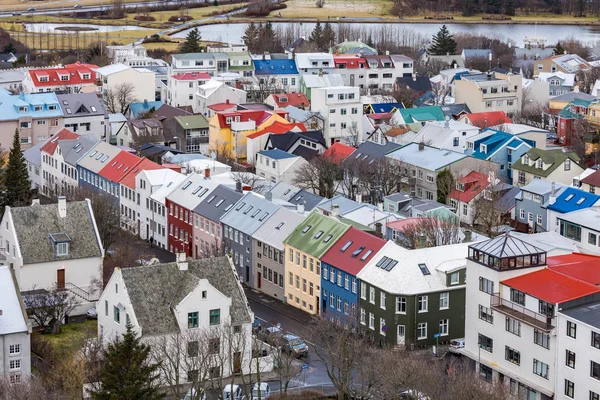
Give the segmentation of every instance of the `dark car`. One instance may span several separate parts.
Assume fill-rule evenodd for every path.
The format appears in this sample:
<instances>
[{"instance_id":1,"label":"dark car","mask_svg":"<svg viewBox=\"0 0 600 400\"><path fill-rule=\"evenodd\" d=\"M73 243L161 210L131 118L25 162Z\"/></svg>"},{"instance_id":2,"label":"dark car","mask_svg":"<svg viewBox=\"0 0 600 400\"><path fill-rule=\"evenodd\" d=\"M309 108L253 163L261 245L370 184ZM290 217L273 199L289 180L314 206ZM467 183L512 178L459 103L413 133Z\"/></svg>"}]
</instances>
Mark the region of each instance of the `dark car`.
<instances>
[{"instance_id":1,"label":"dark car","mask_svg":"<svg viewBox=\"0 0 600 400\"><path fill-rule=\"evenodd\" d=\"M255 318L252 324L252 329L253 333L257 334L258 333L262 330L262 327L259 319L257 318Z\"/></svg>"},{"instance_id":2,"label":"dark car","mask_svg":"<svg viewBox=\"0 0 600 400\"><path fill-rule=\"evenodd\" d=\"M282 336L282 351L292 354L297 358L304 357L308 356L308 347L302 339L297 336L290 334L286 334Z\"/></svg>"}]
</instances>

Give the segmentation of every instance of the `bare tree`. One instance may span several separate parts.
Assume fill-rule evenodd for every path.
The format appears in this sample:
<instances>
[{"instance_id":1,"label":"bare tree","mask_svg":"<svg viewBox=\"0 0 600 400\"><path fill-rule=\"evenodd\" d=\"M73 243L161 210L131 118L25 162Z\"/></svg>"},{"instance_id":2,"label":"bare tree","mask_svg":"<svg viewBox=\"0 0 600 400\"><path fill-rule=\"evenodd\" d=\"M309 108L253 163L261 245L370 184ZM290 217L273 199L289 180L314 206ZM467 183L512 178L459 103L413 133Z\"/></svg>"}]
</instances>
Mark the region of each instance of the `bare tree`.
<instances>
[{"instance_id":1,"label":"bare tree","mask_svg":"<svg viewBox=\"0 0 600 400\"><path fill-rule=\"evenodd\" d=\"M261 194L266 190L265 179L253 173L245 171L234 171L233 168L230 174L231 178L237 183L239 182L242 186L242 187L246 186L250 187L253 192Z\"/></svg>"},{"instance_id":2,"label":"bare tree","mask_svg":"<svg viewBox=\"0 0 600 400\"><path fill-rule=\"evenodd\" d=\"M447 204L447 198L450 193L455 187L455 177L450 170L446 169L439 172L436 177L437 195L437 201L443 204Z\"/></svg>"},{"instance_id":3,"label":"bare tree","mask_svg":"<svg viewBox=\"0 0 600 400\"><path fill-rule=\"evenodd\" d=\"M458 218L450 218L424 217L406 226L402 231L402 237L400 242L403 247L413 249L427 247L434 247L460 243L462 238L462 230L459 224Z\"/></svg>"},{"instance_id":4,"label":"bare tree","mask_svg":"<svg viewBox=\"0 0 600 400\"><path fill-rule=\"evenodd\" d=\"M125 17L126 15L126 10L125 5L123 0L113 0L112 3L109 14L112 19L120 19Z\"/></svg>"},{"instance_id":5,"label":"bare tree","mask_svg":"<svg viewBox=\"0 0 600 400\"><path fill-rule=\"evenodd\" d=\"M410 169L407 164L399 160L392 159L388 157L382 157L374 161L362 162L359 166L360 170L359 174L362 187L370 191L375 191L377 199L372 199L373 204L382 201L382 197L402 191L408 187L410 183L411 174Z\"/></svg>"},{"instance_id":6,"label":"bare tree","mask_svg":"<svg viewBox=\"0 0 600 400\"><path fill-rule=\"evenodd\" d=\"M472 206L473 218L473 225L478 225L486 236L493 237L498 235L497 227L503 223L503 213L500 207L501 206L500 201L503 194L502 187L505 185L497 179L496 182L491 182L483 191L482 195L476 198Z\"/></svg>"},{"instance_id":7,"label":"bare tree","mask_svg":"<svg viewBox=\"0 0 600 400\"><path fill-rule=\"evenodd\" d=\"M577 72L576 76L576 80L578 84L579 89L581 92L590 94L597 80L600 79L600 68L592 68L591 70L585 71L581 71Z\"/></svg>"},{"instance_id":8,"label":"bare tree","mask_svg":"<svg viewBox=\"0 0 600 400\"><path fill-rule=\"evenodd\" d=\"M37 326L44 328L49 327L56 333L60 333L60 327L66 318L74 309L77 304L77 300L74 294L62 287L55 287L48 289L38 289L34 287L29 294L25 295L23 299L25 307L30 318L35 322Z\"/></svg>"},{"instance_id":9,"label":"bare tree","mask_svg":"<svg viewBox=\"0 0 600 400\"><path fill-rule=\"evenodd\" d=\"M242 83L245 91L247 91L248 101L257 102L263 102L270 94L285 92L289 90L289 87L285 87L281 80L274 75L260 75L255 79L247 79Z\"/></svg>"},{"instance_id":10,"label":"bare tree","mask_svg":"<svg viewBox=\"0 0 600 400\"><path fill-rule=\"evenodd\" d=\"M132 102L137 101L134 95L135 89L133 84L128 82L124 82L116 85L113 87L108 89L105 95L105 101L108 113L124 113Z\"/></svg>"},{"instance_id":11,"label":"bare tree","mask_svg":"<svg viewBox=\"0 0 600 400\"><path fill-rule=\"evenodd\" d=\"M35 399L56 400L62 397L58 394L52 393L46 389L41 381L34 376L26 377L21 377L19 374L19 382L11 382L9 376L4 376L0 377L0 400L26 400Z\"/></svg>"},{"instance_id":12,"label":"bare tree","mask_svg":"<svg viewBox=\"0 0 600 400\"><path fill-rule=\"evenodd\" d=\"M296 170L293 180L293 184L313 192L323 197L330 198L334 196L340 184L339 178L341 174L341 167L329 157L320 155L313 158L310 163L306 163Z\"/></svg>"},{"instance_id":13,"label":"bare tree","mask_svg":"<svg viewBox=\"0 0 600 400\"><path fill-rule=\"evenodd\" d=\"M584 160L588 154L589 148L594 132L594 128L591 124L584 116L573 121L570 131L567 134L567 141L569 150L573 152L582 160Z\"/></svg>"},{"instance_id":14,"label":"bare tree","mask_svg":"<svg viewBox=\"0 0 600 400\"><path fill-rule=\"evenodd\" d=\"M315 4L317 8L323 8L325 4L325 0L316 0Z\"/></svg>"},{"instance_id":15,"label":"bare tree","mask_svg":"<svg viewBox=\"0 0 600 400\"><path fill-rule=\"evenodd\" d=\"M401 103L407 108L411 108L415 105L415 101L419 98L419 93L410 88L406 86L400 86L395 89L393 94L396 101Z\"/></svg>"}]
</instances>

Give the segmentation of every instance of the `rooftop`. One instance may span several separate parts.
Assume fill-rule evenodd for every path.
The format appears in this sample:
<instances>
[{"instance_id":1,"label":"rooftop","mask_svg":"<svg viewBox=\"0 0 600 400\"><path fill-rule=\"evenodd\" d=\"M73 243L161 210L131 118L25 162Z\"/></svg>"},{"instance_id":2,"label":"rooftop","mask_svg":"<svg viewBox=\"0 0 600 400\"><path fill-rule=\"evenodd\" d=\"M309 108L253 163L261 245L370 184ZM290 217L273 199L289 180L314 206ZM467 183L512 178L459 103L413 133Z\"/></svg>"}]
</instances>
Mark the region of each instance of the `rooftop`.
<instances>
[{"instance_id":1,"label":"rooftop","mask_svg":"<svg viewBox=\"0 0 600 400\"><path fill-rule=\"evenodd\" d=\"M478 127L482 129L498 125L512 122L505 112L501 111L493 111L489 112L474 113L465 115L465 116L471 124Z\"/></svg>"},{"instance_id":2,"label":"rooftop","mask_svg":"<svg viewBox=\"0 0 600 400\"><path fill-rule=\"evenodd\" d=\"M362 231L354 227L350 227L328 251L322 256L321 261L333 266L355 276L359 273L362 269L377 253L386 243L386 241L374 235Z\"/></svg>"},{"instance_id":3,"label":"rooftop","mask_svg":"<svg viewBox=\"0 0 600 400\"><path fill-rule=\"evenodd\" d=\"M534 165L527 165L523 163L521 158L513 164L513 168L517 170L527 172L537 176L547 177L555 170L564 163L566 159L571 159L575 164L579 162L579 157L573 152L565 152L561 149L546 150L535 148L531 148L526 154L530 160L536 161L536 160L540 159L544 162L542 163L550 165L545 169L538 168Z\"/></svg>"},{"instance_id":4,"label":"rooftop","mask_svg":"<svg viewBox=\"0 0 600 400\"><path fill-rule=\"evenodd\" d=\"M296 156L279 149L275 148L276 149L268 150L264 150L257 153L258 154L272 159L279 160L291 158L295 158Z\"/></svg>"},{"instance_id":5,"label":"rooftop","mask_svg":"<svg viewBox=\"0 0 600 400\"><path fill-rule=\"evenodd\" d=\"M535 246L520 239L504 234L491 239L473 244L469 246L469 259L488 266L493 269L500 270L507 270L526 267L545 265L546 261L546 252Z\"/></svg>"},{"instance_id":6,"label":"rooftop","mask_svg":"<svg viewBox=\"0 0 600 400\"><path fill-rule=\"evenodd\" d=\"M253 192L248 192L243 197L238 200L236 204L223 215L220 220L223 225L227 225L233 227L237 230L247 235L251 235L264 223L271 217L279 206L267 200L262 196Z\"/></svg>"},{"instance_id":7,"label":"rooftop","mask_svg":"<svg viewBox=\"0 0 600 400\"><path fill-rule=\"evenodd\" d=\"M576 253L547 257L548 268L552 270L589 283L597 286L600 285L600 257L596 255Z\"/></svg>"},{"instance_id":8,"label":"rooftop","mask_svg":"<svg viewBox=\"0 0 600 400\"><path fill-rule=\"evenodd\" d=\"M279 207L268 220L264 223L254 232L253 237L256 240L265 243L278 249L283 250L283 240L304 220L305 216L293 210L288 209L284 207Z\"/></svg>"},{"instance_id":9,"label":"rooftop","mask_svg":"<svg viewBox=\"0 0 600 400\"><path fill-rule=\"evenodd\" d=\"M594 206L600 199L600 196L598 195L583 191L583 190L571 187L568 187L558 195L554 203L547 206L547 209L562 213L566 213Z\"/></svg>"},{"instance_id":10,"label":"rooftop","mask_svg":"<svg viewBox=\"0 0 600 400\"><path fill-rule=\"evenodd\" d=\"M463 189L459 190L456 186L452 189L448 195L451 198L461 202L468 203L485 190L490 183L487 176L476 171L472 171L465 176L457 180L457 185L462 184Z\"/></svg>"},{"instance_id":11,"label":"rooftop","mask_svg":"<svg viewBox=\"0 0 600 400\"><path fill-rule=\"evenodd\" d=\"M589 302L568 308L564 308L559 312L569 317L582 322L591 326L595 328L600 328L600 301L596 301L594 302Z\"/></svg>"},{"instance_id":12,"label":"rooftop","mask_svg":"<svg viewBox=\"0 0 600 400\"><path fill-rule=\"evenodd\" d=\"M334 218L325 216L316 211L312 211L309 215L283 242L289 246L304 252L314 257L321 258L351 226L340 222Z\"/></svg>"},{"instance_id":13,"label":"rooftop","mask_svg":"<svg viewBox=\"0 0 600 400\"><path fill-rule=\"evenodd\" d=\"M435 171L454 163L467 157L465 154L445 149L440 149L425 145L421 151L419 143L410 143L410 144L386 154L386 156L410 165L414 165L430 171Z\"/></svg>"},{"instance_id":14,"label":"rooftop","mask_svg":"<svg viewBox=\"0 0 600 400\"><path fill-rule=\"evenodd\" d=\"M0 268L0 293L2 293L2 314L0 317L0 336L21 332L27 332L28 328L24 313L23 306L16 279L14 279L9 266L3 265Z\"/></svg>"}]
</instances>

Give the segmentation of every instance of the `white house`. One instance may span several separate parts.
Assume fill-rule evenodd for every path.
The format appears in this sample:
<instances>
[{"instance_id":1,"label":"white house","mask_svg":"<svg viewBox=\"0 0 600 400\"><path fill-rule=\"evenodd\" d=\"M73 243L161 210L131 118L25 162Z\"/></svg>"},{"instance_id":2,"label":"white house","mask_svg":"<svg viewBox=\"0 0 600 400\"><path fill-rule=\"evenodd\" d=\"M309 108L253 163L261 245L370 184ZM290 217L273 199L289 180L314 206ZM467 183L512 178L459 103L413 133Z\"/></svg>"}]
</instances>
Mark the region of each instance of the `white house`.
<instances>
[{"instance_id":1,"label":"white house","mask_svg":"<svg viewBox=\"0 0 600 400\"><path fill-rule=\"evenodd\" d=\"M175 107L186 106L194 106L195 103L194 99L199 87L205 84L212 79L210 74L206 72L184 72L172 75L168 78L167 89L168 87L167 99L167 103Z\"/></svg>"},{"instance_id":2,"label":"white house","mask_svg":"<svg viewBox=\"0 0 600 400\"><path fill-rule=\"evenodd\" d=\"M533 148L521 156L520 159L513 163L513 183L516 186L523 186L528 184L534 179L542 179L567 185L571 185L574 177L578 176L585 170L579 164L580 158L573 152L565 152L561 149L544 150ZM515 172L518 178L515 180Z\"/></svg>"},{"instance_id":3,"label":"white house","mask_svg":"<svg viewBox=\"0 0 600 400\"><path fill-rule=\"evenodd\" d=\"M268 181L274 184L282 181L291 184L293 181L299 168L300 168L308 162L304 158L284 151L279 149L274 149L270 150L265 150L257 153L256 174L264 178Z\"/></svg>"},{"instance_id":4,"label":"white house","mask_svg":"<svg viewBox=\"0 0 600 400\"><path fill-rule=\"evenodd\" d=\"M169 72L169 76L187 72L203 72L208 73L212 78L228 71L228 67L229 59L227 54L223 52L207 52L205 53L195 53L173 54Z\"/></svg>"},{"instance_id":5,"label":"white house","mask_svg":"<svg viewBox=\"0 0 600 400\"><path fill-rule=\"evenodd\" d=\"M434 147L452 150L461 152L466 149L467 139L472 137L478 134L480 130L478 127L472 125L451 120L444 121L433 121L429 122L422 128L417 133L411 140L414 143L418 143L423 142Z\"/></svg>"},{"instance_id":6,"label":"white house","mask_svg":"<svg viewBox=\"0 0 600 400\"><path fill-rule=\"evenodd\" d=\"M246 103L246 92L243 90L235 88L217 80L212 79L201 85L199 85L195 94L196 101L191 104L195 113L199 113L206 116L209 112L208 107L215 104L225 103L238 104Z\"/></svg>"},{"instance_id":7,"label":"white house","mask_svg":"<svg viewBox=\"0 0 600 400\"><path fill-rule=\"evenodd\" d=\"M341 141L351 145L357 145L356 140L362 131L362 122L363 108L358 87L340 86L336 87L314 88L311 92L311 111L320 113L324 120L324 125L323 134L325 141L328 145Z\"/></svg>"},{"instance_id":8,"label":"white house","mask_svg":"<svg viewBox=\"0 0 600 400\"><path fill-rule=\"evenodd\" d=\"M105 100L109 91L114 90L120 85L127 84L131 84L133 89L131 95L134 101L155 101L155 73L149 69L143 68L133 68L124 64L113 64L95 69L99 81L103 84L97 88Z\"/></svg>"},{"instance_id":9,"label":"white house","mask_svg":"<svg viewBox=\"0 0 600 400\"><path fill-rule=\"evenodd\" d=\"M66 166L63 151L59 146L59 142L65 140L75 140L79 138L79 134L72 132L67 129L63 129L56 134L40 148L41 154L41 192L49 196L57 194L64 194L68 191L78 186L78 177L76 167Z\"/></svg>"},{"instance_id":10,"label":"white house","mask_svg":"<svg viewBox=\"0 0 600 400\"><path fill-rule=\"evenodd\" d=\"M2 299L0 319L0 338L2 345L0 348L0 377L6 377L10 383L16 384L21 383L24 377L28 377L31 373L31 353L30 346L31 324L29 323L14 271L9 266L3 265L0 268L0 293L2 293Z\"/></svg>"},{"instance_id":11,"label":"white house","mask_svg":"<svg viewBox=\"0 0 600 400\"><path fill-rule=\"evenodd\" d=\"M59 105L63 113L64 123L64 127L74 132L82 134L92 134L97 135L98 139L105 140L109 131L109 117L107 113L103 101L94 93L78 93L76 94L57 94Z\"/></svg>"},{"instance_id":12,"label":"white house","mask_svg":"<svg viewBox=\"0 0 600 400\"><path fill-rule=\"evenodd\" d=\"M186 370L182 363L181 375L189 381L196 381L198 376L225 377L250 371L252 359L252 324L254 317L229 256L211 259L187 260L179 258L179 262L129 268L116 268L98 302L98 316L99 338L107 342L125 333L127 324L145 340L154 340L170 335L181 335L187 343L184 357L195 356L204 351L215 355L214 359L201 367L208 371ZM196 346L190 346L190 341L196 341Z\"/></svg>"},{"instance_id":13,"label":"white house","mask_svg":"<svg viewBox=\"0 0 600 400\"><path fill-rule=\"evenodd\" d=\"M23 207L6 207L0 228L0 239L7 263L13 266L21 292L37 289L53 290L58 289L66 289L76 294L81 305L72 314L84 313L98 299L99 293L97 284L102 281L102 267L104 252L90 200L67 202L65 197L60 196L57 204L40 205L39 202Z\"/></svg>"},{"instance_id":14,"label":"white house","mask_svg":"<svg viewBox=\"0 0 600 400\"><path fill-rule=\"evenodd\" d=\"M556 225L552 226L549 225L549 229L553 229L564 237L575 241L581 252L592 254L600 254L600 207L593 207L567 213L556 215Z\"/></svg>"},{"instance_id":15,"label":"white house","mask_svg":"<svg viewBox=\"0 0 600 400\"><path fill-rule=\"evenodd\" d=\"M329 53L296 53L295 58L298 72L301 76L306 75L331 74L335 72L335 67L333 55Z\"/></svg>"}]
</instances>

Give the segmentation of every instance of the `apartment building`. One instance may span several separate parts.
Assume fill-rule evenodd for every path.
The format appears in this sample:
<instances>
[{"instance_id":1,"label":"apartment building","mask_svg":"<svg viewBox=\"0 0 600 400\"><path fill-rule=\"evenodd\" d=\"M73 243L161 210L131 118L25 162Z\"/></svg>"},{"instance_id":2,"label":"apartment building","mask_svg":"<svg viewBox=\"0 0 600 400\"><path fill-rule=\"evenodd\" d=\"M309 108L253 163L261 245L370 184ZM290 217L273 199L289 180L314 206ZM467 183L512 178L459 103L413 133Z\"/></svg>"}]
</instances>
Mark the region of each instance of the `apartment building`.
<instances>
[{"instance_id":1,"label":"apartment building","mask_svg":"<svg viewBox=\"0 0 600 400\"><path fill-rule=\"evenodd\" d=\"M335 69L334 56L329 53L295 53L295 59L297 68L300 75L309 75L330 74L334 73Z\"/></svg>"},{"instance_id":2,"label":"apartment building","mask_svg":"<svg viewBox=\"0 0 600 400\"><path fill-rule=\"evenodd\" d=\"M75 168L65 164L66 149L65 146L59 146L61 141L76 140L81 136L66 129L63 129L56 134L40 148L41 156L41 192L48 196L63 195L74 188L78 186L77 172Z\"/></svg>"},{"instance_id":3,"label":"apartment building","mask_svg":"<svg viewBox=\"0 0 600 400\"><path fill-rule=\"evenodd\" d=\"M156 76L154 72L145 68L133 68L124 64L113 64L95 69L98 79L98 91L105 100L110 92L116 90L123 85L130 85L132 89L131 96L134 101L154 101L156 96L155 93L155 82Z\"/></svg>"},{"instance_id":4,"label":"apartment building","mask_svg":"<svg viewBox=\"0 0 600 400\"><path fill-rule=\"evenodd\" d=\"M292 184L298 170L304 166L307 162L304 158L276 148L271 150L264 150L257 153L257 161L255 165L256 169L256 174L264 178L273 184L275 184L281 181Z\"/></svg>"},{"instance_id":5,"label":"apartment building","mask_svg":"<svg viewBox=\"0 0 600 400\"><path fill-rule=\"evenodd\" d=\"M365 88L367 80L366 75L367 77L366 67L367 69L367 63L364 57L357 55L343 54L341 55L334 55L335 73L340 75L343 80L343 85L359 87L361 89Z\"/></svg>"},{"instance_id":6,"label":"apartment building","mask_svg":"<svg viewBox=\"0 0 600 400\"><path fill-rule=\"evenodd\" d=\"M366 79L367 88L372 89L378 89L392 92L397 78L408 77L412 76L413 72L413 59L402 55L387 55L365 55L364 58L367 64Z\"/></svg>"},{"instance_id":7,"label":"apartment building","mask_svg":"<svg viewBox=\"0 0 600 400\"><path fill-rule=\"evenodd\" d=\"M195 53L173 54L169 73L169 77L180 73L191 72L201 72L208 73L212 78L228 71L229 58L227 54L222 52L209 52L205 53Z\"/></svg>"},{"instance_id":8,"label":"apartment building","mask_svg":"<svg viewBox=\"0 0 600 400\"><path fill-rule=\"evenodd\" d=\"M461 75L461 79L455 81L455 99L456 103L465 103L473 113L491 111L503 111L507 114L512 115L513 113L520 112L523 106L522 81L522 75L505 74L494 72L488 73L474 73Z\"/></svg>"},{"instance_id":9,"label":"apartment building","mask_svg":"<svg viewBox=\"0 0 600 400\"><path fill-rule=\"evenodd\" d=\"M39 69L32 69L28 70L24 77L23 84L23 92L28 93L54 92L63 93L95 92L96 88L95 84L96 78L96 74L95 70L98 66L91 64L77 63L56 67Z\"/></svg>"},{"instance_id":10,"label":"apartment building","mask_svg":"<svg viewBox=\"0 0 600 400\"><path fill-rule=\"evenodd\" d=\"M254 79L257 87L272 93L285 92L293 92L299 90L300 75L296 63L293 59L253 59L254 69Z\"/></svg>"},{"instance_id":11,"label":"apartment building","mask_svg":"<svg viewBox=\"0 0 600 400\"><path fill-rule=\"evenodd\" d=\"M359 136L362 132L363 108L360 98L360 90L356 87L342 86L334 87L318 88L312 89L311 98L311 111L320 113L324 120L323 135L328 146L336 142L345 142L351 145L357 145Z\"/></svg>"},{"instance_id":12,"label":"apartment building","mask_svg":"<svg viewBox=\"0 0 600 400\"><path fill-rule=\"evenodd\" d=\"M63 119L64 127L72 131L82 134L92 134L101 140L105 140L110 133L109 117L103 102L98 97L95 93L80 93L76 94L57 94L58 101L63 114Z\"/></svg>"},{"instance_id":13,"label":"apartment building","mask_svg":"<svg viewBox=\"0 0 600 400\"><path fill-rule=\"evenodd\" d=\"M535 179L528 184L520 187L521 190L515 198L515 220L520 223L529 225L533 232L542 232L555 229L548 222L548 213L547 208L550 203L555 201L556 197L566 189L564 185L541 179Z\"/></svg>"},{"instance_id":14,"label":"apartment building","mask_svg":"<svg viewBox=\"0 0 600 400\"><path fill-rule=\"evenodd\" d=\"M168 80L168 85L167 102L174 107L187 106L195 106L195 96L201 86L205 84L213 78L208 72L181 72L176 74L171 75Z\"/></svg>"},{"instance_id":15,"label":"apartment building","mask_svg":"<svg viewBox=\"0 0 600 400\"><path fill-rule=\"evenodd\" d=\"M145 182L140 185L150 190L149 201L149 210L142 209L142 215L141 219L143 224L142 234L148 230L151 236L146 236L147 239L152 238L154 244L164 249L168 249L168 233L166 197L170 195L182 182L186 176L171 169L164 168L160 170L144 171L140 174L140 178ZM149 228L145 227L149 224Z\"/></svg>"},{"instance_id":16,"label":"apartment building","mask_svg":"<svg viewBox=\"0 0 600 400\"><path fill-rule=\"evenodd\" d=\"M232 105L246 103L246 92L243 90L235 88L217 80L212 79L197 87L193 104L184 104L187 105L191 105L195 113L207 115L209 107L216 104L234 104Z\"/></svg>"}]
</instances>

